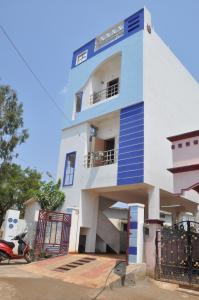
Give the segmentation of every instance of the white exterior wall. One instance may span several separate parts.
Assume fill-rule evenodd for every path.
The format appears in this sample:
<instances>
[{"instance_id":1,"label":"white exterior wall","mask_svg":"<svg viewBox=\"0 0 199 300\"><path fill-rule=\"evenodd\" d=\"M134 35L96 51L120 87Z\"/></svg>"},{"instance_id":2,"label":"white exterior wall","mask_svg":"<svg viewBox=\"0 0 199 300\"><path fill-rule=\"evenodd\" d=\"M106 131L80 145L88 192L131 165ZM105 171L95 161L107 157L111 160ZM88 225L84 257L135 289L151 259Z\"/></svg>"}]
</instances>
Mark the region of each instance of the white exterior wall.
<instances>
[{"instance_id":1,"label":"white exterior wall","mask_svg":"<svg viewBox=\"0 0 199 300\"><path fill-rule=\"evenodd\" d=\"M28 203L25 208L25 213L24 218L26 225L28 234L27 232L27 234L26 238L32 248L34 246L36 231L37 222L38 222L39 211L41 208L40 204L36 201L34 201L29 203Z\"/></svg>"},{"instance_id":2,"label":"white exterior wall","mask_svg":"<svg viewBox=\"0 0 199 300\"><path fill-rule=\"evenodd\" d=\"M59 159L57 177L63 179L65 163L66 153L76 151L75 173L74 178L74 182L73 186L62 187L63 192L65 192L66 196L66 200L63 209L67 207L79 207L79 204L81 196L81 189L100 187L109 186L115 186L117 181L117 164L112 164L98 167L90 168L86 168L84 165L84 156L87 155L89 148L89 141L90 127L88 123L85 123L80 125L63 131L61 143ZM108 119L103 119L103 121L97 123L98 129L99 127L98 136L99 138L106 139L116 137L116 148L117 148L119 136L119 117Z\"/></svg>"},{"instance_id":3,"label":"white exterior wall","mask_svg":"<svg viewBox=\"0 0 199 300\"><path fill-rule=\"evenodd\" d=\"M63 131L62 136L59 159L57 177L63 180L66 154L70 152L76 151L76 156L74 180L73 186L62 187L62 190L66 195L64 204L61 210L66 211L67 208L74 208L79 209L79 216L72 217L69 252L73 252L78 251L79 235L80 227L88 228L86 243L86 251L95 252L95 247L96 231L98 212L98 198L95 193L83 191L86 189L109 186L115 186L117 182L117 164L113 164L91 168L86 168L84 165L84 156L87 155L89 148L89 144L90 124L85 123ZM98 134L98 138L105 139L116 137L116 147L117 149L119 134L119 116L115 117L111 117L103 118L103 120L97 122L97 125L99 129ZM96 120L95 121L96 126Z\"/></svg>"},{"instance_id":4,"label":"white exterior wall","mask_svg":"<svg viewBox=\"0 0 199 300\"><path fill-rule=\"evenodd\" d=\"M145 131L144 162L144 181L154 186L173 192L173 175L166 170L172 166L172 158L171 143L165 138L184 132L192 131L198 129L199 93L199 86L197 83L170 50L157 35L154 31L150 35L145 29L144 36L144 103L145 107L144 120Z\"/></svg>"},{"instance_id":5,"label":"white exterior wall","mask_svg":"<svg viewBox=\"0 0 199 300\"><path fill-rule=\"evenodd\" d=\"M90 97L94 92L98 92L107 88L107 82L108 82L116 78L120 77L121 67L121 54L117 54L100 65L97 69L90 77L83 88L82 108L82 112L83 111L87 109L92 105L98 105L100 102L93 104L90 103ZM107 99L110 100L110 98Z\"/></svg>"},{"instance_id":6,"label":"white exterior wall","mask_svg":"<svg viewBox=\"0 0 199 300\"><path fill-rule=\"evenodd\" d=\"M128 210L126 209L108 208L104 210L103 213L117 229L120 231L122 230L122 224L127 223L128 219Z\"/></svg>"},{"instance_id":7,"label":"white exterior wall","mask_svg":"<svg viewBox=\"0 0 199 300\"><path fill-rule=\"evenodd\" d=\"M115 149L118 149L119 145L119 130L120 126L119 113L117 117L110 117L101 121L97 122L96 125L98 128L98 134L97 132L98 138L106 140L106 139L115 138Z\"/></svg>"}]
</instances>

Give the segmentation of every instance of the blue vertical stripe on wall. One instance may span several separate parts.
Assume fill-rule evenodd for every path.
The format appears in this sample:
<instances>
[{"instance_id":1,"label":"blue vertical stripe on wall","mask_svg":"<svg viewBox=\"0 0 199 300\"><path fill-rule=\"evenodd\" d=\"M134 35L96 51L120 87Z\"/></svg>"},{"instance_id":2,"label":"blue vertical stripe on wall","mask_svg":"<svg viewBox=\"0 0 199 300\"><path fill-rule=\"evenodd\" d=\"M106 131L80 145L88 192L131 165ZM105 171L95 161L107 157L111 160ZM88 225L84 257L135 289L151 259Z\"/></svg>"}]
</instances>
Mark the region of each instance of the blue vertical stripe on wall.
<instances>
[{"instance_id":1,"label":"blue vertical stripe on wall","mask_svg":"<svg viewBox=\"0 0 199 300\"><path fill-rule=\"evenodd\" d=\"M137 183L142 183L144 180L144 102L142 102L125 108L120 111L120 136L119 145L118 164L117 185L121 185Z\"/></svg>"}]
</instances>

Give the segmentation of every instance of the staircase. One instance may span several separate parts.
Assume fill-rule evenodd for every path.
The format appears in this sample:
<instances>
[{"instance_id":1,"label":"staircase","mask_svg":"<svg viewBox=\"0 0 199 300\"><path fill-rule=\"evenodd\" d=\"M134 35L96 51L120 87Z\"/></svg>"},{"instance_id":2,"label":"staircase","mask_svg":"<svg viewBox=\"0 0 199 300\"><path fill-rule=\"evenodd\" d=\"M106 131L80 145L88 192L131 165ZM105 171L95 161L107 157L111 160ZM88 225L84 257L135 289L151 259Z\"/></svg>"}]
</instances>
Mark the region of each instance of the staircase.
<instances>
[{"instance_id":1,"label":"staircase","mask_svg":"<svg viewBox=\"0 0 199 300\"><path fill-rule=\"evenodd\" d=\"M99 210L102 211L103 211L116 203L115 201L102 197L100 197L99 206Z\"/></svg>"},{"instance_id":2,"label":"staircase","mask_svg":"<svg viewBox=\"0 0 199 300\"><path fill-rule=\"evenodd\" d=\"M98 215L97 232L96 232L99 237L114 251L118 254L119 254L120 250L120 232L109 220L103 213L103 210L113 205L115 202L111 200L102 198L104 199L100 199Z\"/></svg>"}]
</instances>

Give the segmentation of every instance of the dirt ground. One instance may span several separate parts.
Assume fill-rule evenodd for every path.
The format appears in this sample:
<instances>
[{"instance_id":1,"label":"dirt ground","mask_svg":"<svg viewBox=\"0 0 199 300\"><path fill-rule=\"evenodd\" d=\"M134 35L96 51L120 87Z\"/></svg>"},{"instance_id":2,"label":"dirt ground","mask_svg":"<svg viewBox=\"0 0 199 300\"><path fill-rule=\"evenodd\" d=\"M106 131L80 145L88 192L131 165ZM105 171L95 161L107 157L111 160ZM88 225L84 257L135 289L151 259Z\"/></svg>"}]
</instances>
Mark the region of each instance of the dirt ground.
<instances>
[{"instance_id":1,"label":"dirt ground","mask_svg":"<svg viewBox=\"0 0 199 300\"><path fill-rule=\"evenodd\" d=\"M3 300L74 300L94 300L100 289L93 289L64 282L60 280L45 277L37 278L0 278L0 299ZM147 279L137 282L136 285L132 287L127 287L110 289L109 287L95 299L101 300L167 300L172 299L178 300L185 299L194 300L199 299L198 297L175 291L171 291L159 288Z\"/></svg>"},{"instance_id":2,"label":"dirt ground","mask_svg":"<svg viewBox=\"0 0 199 300\"><path fill-rule=\"evenodd\" d=\"M101 284L99 288L89 287L87 277L91 275L90 273L80 272L79 277L82 273L81 285L76 283L74 279L77 277L72 272L67 275L68 276L73 274L73 281L69 280L69 277L57 277L57 272L52 273L51 269L47 272L45 268L54 266L57 263L63 264L63 258L50 259L51 260L38 263L34 263L29 265L24 264L24 261L11 262L10 264L4 263L0 264L0 300L95 300L93 299L102 300L179 300L185 299L192 300L199 300L199 296L191 295L183 292L177 291L175 285L164 284L147 278L141 280L137 280L134 285L130 287L114 288L107 287L101 294L99 294L107 277L103 274L102 286ZM99 275L103 272L103 268L99 264L101 261L94 263L95 268L97 264L100 270L100 274L97 274L96 270L91 274ZM87 266L82 269L91 268ZM34 271L37 265L37 272Z\"/></svg>"}]
</instances>

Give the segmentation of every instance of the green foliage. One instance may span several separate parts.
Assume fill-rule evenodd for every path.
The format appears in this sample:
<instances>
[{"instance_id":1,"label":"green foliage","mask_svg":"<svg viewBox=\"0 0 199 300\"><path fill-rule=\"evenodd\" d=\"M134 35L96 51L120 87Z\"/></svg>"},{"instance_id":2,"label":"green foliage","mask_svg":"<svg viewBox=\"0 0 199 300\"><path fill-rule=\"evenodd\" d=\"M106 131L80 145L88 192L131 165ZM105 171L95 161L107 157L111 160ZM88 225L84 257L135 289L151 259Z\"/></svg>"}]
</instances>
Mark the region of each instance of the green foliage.
<instances>
[{"instance_id":1,"label":"green foliage","mask_svg":"<svg viewBox=\"0 0 199 300\"><path fill-rule=\"evenodd\" d=\"M14 206L15 206L21 210L23 209L23 205L24 201L34 197L35 193L39 190L42 184L41 178L41 174L35 170L29 169L31 168L22 169L19 165L15 164L7 163L3 163L0 167L0 226L1 226L6 210Z\"/></svg>"},{"instance_id":2,"label":"green foliage","mask_svg":"<svg viewBox=\"0 0 199 300\"><path fill-rule=\"evenodd\" d=\"M53 211L59 208L63 203L65 199L65 194L59 190L61 181L59 179L58 183L54 183L52 180L47 183L43 183L41 186L40 190L36 193L36 197L37 201L41 204L41 208L47 210L51 210Z\"/></svg>"},{"instance_id":3,"label":"green foliage","mask_svg":"<svg viewBox=\"0 0 199 300\"><path fill-rule=\"evenodd\" d=\"M18 156L15 152L15 148L20 144L25 142L28 137L28 133L26 129L23 129L23 105L19 102L15 91L8 86L2 85L0 87L0 160L3 162L7 162L12 160L12 158Z\"/></svg>"},{"instance_id":4,"label":"green foliage","mask_svg":"<svg viewBox=\"0 0 199 300\"><path fill-rule=\"evenodd\" d=\"M42 209L55 210L64 202L65 195L59 190L60 184L60 180L56 185L52 180L47 183L41 182L42 175L38 172L29 168L23 169L19 165L12 163L12 159L18 156L15 150L18 145L25 142L28 137L28 133L26 129L23 128L23 105L19 102L15 91L8 86L0 85L0 227L1 225L5 214L8 209L15 207L23 211L23 202L35 196L41 204Z\"/></svg>"}]
</instances>

